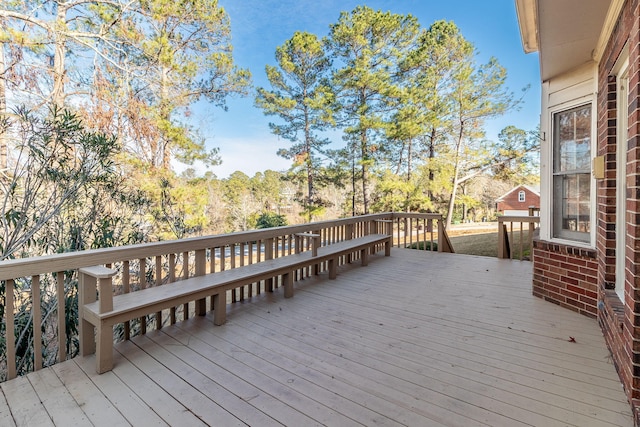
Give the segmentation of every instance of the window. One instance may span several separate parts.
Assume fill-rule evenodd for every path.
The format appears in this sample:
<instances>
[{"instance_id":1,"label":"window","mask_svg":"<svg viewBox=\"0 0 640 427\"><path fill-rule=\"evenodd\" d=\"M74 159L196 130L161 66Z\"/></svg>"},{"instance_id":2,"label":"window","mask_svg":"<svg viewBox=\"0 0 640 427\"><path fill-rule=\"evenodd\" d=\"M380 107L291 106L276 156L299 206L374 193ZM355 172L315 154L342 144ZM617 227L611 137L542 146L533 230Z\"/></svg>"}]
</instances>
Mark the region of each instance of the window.
<instances>
[{"instance_id":1,"label":"window","mask_svg":"<svg viewBox=\"0 0 640 427\"><path fill-rule=\"evenodd\" d=\"M591 105L585 105L553 114L553 237L586 242L590 242L591 175L591 157L590 153L591 143Z\"/></svg>"},{"instance_id":2,"label":"window","mask_svg":"<svg viewBox=\"0 0 640 427\"><path fill-rule=\"evenodd\" d=\"M518 194L518 202L525 202L525 191L520 190Z\"/></svg>"}]
</instances>

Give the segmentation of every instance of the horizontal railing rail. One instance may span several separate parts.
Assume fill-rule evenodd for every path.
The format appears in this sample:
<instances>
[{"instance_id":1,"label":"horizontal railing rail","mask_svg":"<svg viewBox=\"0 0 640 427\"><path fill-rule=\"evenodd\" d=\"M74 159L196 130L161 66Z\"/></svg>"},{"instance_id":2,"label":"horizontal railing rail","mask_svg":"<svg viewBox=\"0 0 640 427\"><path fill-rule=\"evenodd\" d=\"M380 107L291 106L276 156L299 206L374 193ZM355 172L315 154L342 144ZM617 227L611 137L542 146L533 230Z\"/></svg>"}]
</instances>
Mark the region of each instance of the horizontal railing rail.
<instances>
[{"instance_id":1,"label":"horizontal railing rail","mask_svg":"<svg viewBox=\"0 0 640 427\"><path fill-rule=\"evenodd\" d=\"M540 216L502 216L498 218L498 258L505 259L515 259L524 260L531 259L532 244L534 232L540 221Z\"/></svg>"},{"instance_id":2,"label":"horizontal railing rail","mask_svg":"<svg viewBox=\"0 0 640 427\"><path fill-rule=\"evenodd\" d=\"M0 280L4 289L4 314L0 338L0 344L4 343L4 350L0 357L0 381L62 361L79 353L77 299L78 269L93 266L104 266L117 270L112 286L114 294L133 292L149 287L165 285L197 275L207 274L293 254L296 250L296 235L302 233L319 234L322 246L374 233L392 233L395 246L408 247L419 241L424 242L423 249L452 252L440 214L383 213L348 218L218 235L148 243L0 261ZM193 303L164 312L117 326L116 335L125 340L136 334L144 334L148 328L158 328L188 318L194 311ZM228 298L230 304L278 286L277 281L269 283L265 281L232 290ZM325 269L325 264L314 268L310 267L293 275L298 280ZM339 259L339 264L352 261L358 254ZM305 250L311 247L308 239L302 243Z\"/></svg>"}]
</instances>

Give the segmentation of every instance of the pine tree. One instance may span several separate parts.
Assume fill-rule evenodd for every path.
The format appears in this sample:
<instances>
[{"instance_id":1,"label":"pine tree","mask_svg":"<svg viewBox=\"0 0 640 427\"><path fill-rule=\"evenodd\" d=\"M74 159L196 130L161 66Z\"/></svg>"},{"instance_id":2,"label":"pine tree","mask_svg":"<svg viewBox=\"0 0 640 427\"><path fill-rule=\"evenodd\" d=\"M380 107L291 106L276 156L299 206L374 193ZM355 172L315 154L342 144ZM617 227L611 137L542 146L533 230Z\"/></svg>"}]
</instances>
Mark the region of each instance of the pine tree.
<instances>
[{"instance_id":1,"label":"pine tree","mask_svg":"<svg viewBox=\"0 0 640 427\"><path fill-rule=\"evenodd\" d=\"M333 123L333 95L326 79L332 63L326 55L324 42L312 34L304 32L296 32L293 37L277 48L276 53L277 66L267 66L266 71L272 90L258 88L255 103L267 115L279 117L284 123L270 123L271 130L276 135L288 140L292 143L290 147L279 150L278 155L294 161L294 173L298 167L304 169L306 181L306 196L303 200L304 216L310 221L321 211L323 204L317 194L323 149L330 141L320 135Z\"/></svg>"}]
</instances>

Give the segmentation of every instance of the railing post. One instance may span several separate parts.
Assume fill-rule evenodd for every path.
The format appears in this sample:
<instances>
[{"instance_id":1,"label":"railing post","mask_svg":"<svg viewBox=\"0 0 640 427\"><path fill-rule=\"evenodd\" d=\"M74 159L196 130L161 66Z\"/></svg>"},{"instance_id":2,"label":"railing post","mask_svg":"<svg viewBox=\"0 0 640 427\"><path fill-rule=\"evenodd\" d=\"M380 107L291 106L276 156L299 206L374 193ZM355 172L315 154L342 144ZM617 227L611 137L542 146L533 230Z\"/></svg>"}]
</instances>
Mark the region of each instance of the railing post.
<instances>
[{"instance_id":1,"label":"railing post","mask_svg":"<svg viewBox=\"0 0 640 427\"><path fill-rule=\"evenodd\" d=\"M6 348L7 379L11 379L16 378L17 374L16 359L15 321L15 310L14 291L15 283L13 279L5 280L5 304L6 328L5 327Z\"/></svg>"},{"instance_id":2,"label":"railing post","mask_svg":"<svg viewBox=\"0 0 640 427\"><path fill-rule=\"evenodd\" d=\"M265 239L265 261L273 259L273 251L274 239L272 238L267 238L269 239ZM265 290L269 292L273 292L273 278L270 278L265 280Z\"/></svg>"},{"instance_id":3,"label":"railing post","mask_svg":"<svg viewBox=\"0 0 640 427\"><path fill-rule=\"evenodd\" d=\"M452 245L448 237L444 223L441 215L438 219L438 252L454 253Z\"/></svg>"},{"instance_id":4,"label":"railing post","mask_svg":"<svg viewBox=\"0 0 640 427\"><path fill-rule=\"evenodd\" d=\"M201 249L196 251L195 252L195 269L194 276L202 276L206 274L206 249ZM195 311L196 315L200 316L204 316L206 313L206 297L196 301L195 304Z\"/></svg>"},{"instance_id":5,"label":"railing post","mask_svg":"<svg viewBox=\"0 0 640 427\"><path fill-rule=\"evenodd\" d=\"M300 233L296 233L295 236L295 254L299 254L302 253L303 239L302 234Z\"/></svg>"},{"instance_id":6,"label":"railing post","mask_svg":"<svg viewBox=\"0 0 640 427\"><path fill-rule=\"evenodd\" d=\"M318 253L318 249L320 248L321 244L321 230L313 230L311 234L312 244L312 257L317 257ZM320 265L316 263L313 266L313 274L317 276L320 272Z\"/></svg>"},{"instance_id":7,"label":"railing post","mask_svg":"<svg viewBox=\"0 0 640 427\"><path fill-rule=\"evenodd\" d=\"M65 290L64 288L65 280L64 282L65 271L58 271L56 277L57 286L56 291L58 302L57 318L58 326L58 361L61 362L66 360L66 341L67 341L65 324L66 324Z\"/></svg>"},{"instance_id":8,"label":"railing post","mask_svg":"<svg viewBox=\"0 0 640 427\"><path fill-rule=\"evenodd\" d=\"M498 258L500 259L504 259L505 257L505 251L504 242L505 234L504 225L501 219L499 217L498 220Z\"/></svg>"},{"instance_id":9,"label":"railing post","mask_svg":"<svg viewBox=\"0 0 640 427\"><path fill-rule=\"evenodd\" d=\"M311 247L312 257L317 257L318 253L318 250L321 245L321 230L315 230L311 233L295 233L296 250L296 254L300 254L303 250L304 247L308 247L308 243L311 242ZM313 267L313 271L314 275L319 275L319 265L314 263ZM309 239L306 240L307 244L305 244L305 239Z\"/></svg>"},{"instance_id":10,"label":"railing post","mask_svg":"<svg viewBox=\"0 0 640 427\"><path fill-rule=\"evenodd\" d=\"M354 225L351 223L347 224L346 223L345 232L345 240L351 240L353 239L354 229ZM353 257L351 253L350 252L347 256L346 261L348 264L352 263ZM329 269L331 269L331 265L329 265Z\"/></svg>"},{"instance_id":11,"label":"railing post","mask_svg":"<svg viewBox=\"0 0 640 427\"><path fill-rule=\"evenodd\" d=\"M506 228L506 224L504 224L502 220L499 219L498 224L498 259L509 259L511 254L510 253L510 247L508 238L508 234Z\"/></svg>"},{"instance_id":12,"label":"railing post","mask_svg":"<svg viewBox=\"0 0 640 427\"><path fill-rule=\"evenodd\" d=\"M530 219L529 218L528 227L528 237L530 254L530 258L533 262L533 236L535 228L535 223Z\"/></svg>"},{"instance_id":13,"label":"railing post","mask_svg":"<svg viewBox=\"0 0 640 427\"><path fill-rule=\"evenodd\" d=\"M189 279L189 252L185 250L182 254L182 279ZM183 320L187 320L189 317L189 302L183 304ZM145 324L141 322L141 326L144 326ZM141 332L144 334L144 330Z\"/></svg>"},{"instance_id":14,"label":"railing post","mask_svg":"<svg viewBox=\"0 0 640 427\"><path fill-rule=\"evenodd\" d=\"M130 293L130 262L126 259L122 264L122 279L123 293ZM125 341L130 339L130 334L131 330L130 325L130 321L126 321L124 324L124 337Z\"/></svg>"},{"instance_id":15,"label":"railing post","mask_svg":"<svg viewBox=\"0 0 640 427\"><path fill-rule=\"evenodd\" d=\"M158 254L155 258L155 281L154 286L162 286L162 256ZM156 312L156 329L162 329L162 312Z\"/></svg>"},{"instance_id":16,"label":"railing post","mask_svg":"<svg viewBox=\"0 0 640 427\"><path fill-rule=\"evenodd\" d=\"M146 258L139 258L139 270L138 274L139 286L141 290L147 288L148 286L146 275ZM147 315L140 317L140 334L146 334L147 324ZM99 296L102 298L102 295Z\"/></svg>"},{"instance_id":17,"label":"railing post","mask_svg":"<svg viewBox=\"0 0 640 427\"><path fill-rule=\"evenodd\" d=\"M390 256L392 243L392 232L393 220L386 220L380 219L382 220L375 220L377 229L381 223L382 227L382 234L386 235L390 238L384 243L385 252L385 256ZM378 232L378 230L375 231Z\"/></svg>"},{"instance_id":18,"label":"railing post","mask_svg":"<svg viewBox=\"0 0 640 427\"><path fill-rule=\"evenodd\" d=\"M40 289L40 276L35 274L32 278L31 288L32 292L32 305L33 328L34 362L34 370L38 370L43 367L42 352L42 330L41 326L42 322Z\"/></svg>"},{"instance_id":19,"label":"railing post","mask_svg":"<svg viewBox=\"0 0 640 427\"><path fill-rule=\"evenodd\" d=\"M346 224L345 229L345 240L352 240L353 238L353 231L354 229L353 224L349 223L350 224Z\"/></svg>"}]
</instances>

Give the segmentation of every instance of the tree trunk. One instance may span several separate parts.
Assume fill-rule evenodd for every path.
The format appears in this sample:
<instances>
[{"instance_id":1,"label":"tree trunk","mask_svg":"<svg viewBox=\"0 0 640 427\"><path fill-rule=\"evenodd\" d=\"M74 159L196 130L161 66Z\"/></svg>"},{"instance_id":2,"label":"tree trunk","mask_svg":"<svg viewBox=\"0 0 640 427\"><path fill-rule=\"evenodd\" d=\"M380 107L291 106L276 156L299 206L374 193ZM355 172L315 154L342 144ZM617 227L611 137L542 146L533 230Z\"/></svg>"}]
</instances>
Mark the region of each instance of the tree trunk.
<instances>
[{"instance_id":1,"label":"tree trunk","mask_svg":"<svg viewBox=\"0 0 640 427\"><path fill-rule=\"evenodd\" d=\"M466 205L463 201L462 206L462 221L463 223L466 221L467 217L466 209ZM466 188L464 184L463 184L460 186L463 197L465 194L466 196Z\"/></svg>"},{"instance_id":2,"label":"tree trunk","mask_svg":"<svg viewBox=\"0 0 640 427\"><path fill-rule=\"evenodd\" d=\"M351 152L352 150L352 175L351 179L352 189L352 216L356 216L356 186L355 165L355 146L353 146Z\"/></svg>"},{"instance_id":3,"label":"tree trunk","mask_svg":"<svg viewBox=\"0 0 640 427\"><path fill-rule=\"evenodd\" d=\"M304 131L305 135L305 142L307 173L307 187L308 192L306 206L309 223L314 219L311 211L315 196L315 192L313 178L312 147L310 124L308 109L305 106L304 116L305 114L305 127ZM306 99L307 92L305 88L304 93Z\"/></svg>"},{"instance_id":4,"label":"tree trunk","mask_svg":"<svg viewBox=\"0 0 640 427\"><path fill-rule=\"evenodd\" d=\"M160 120L165 122L163 124L163 128L169 126L171 113L170 109L169 90L169 69L165 67L162 67L161 72L160 103ZM164 170L169 170L171 167L170 163L171 157L171 142L166 132L161 132L160 151L161 165Z\"/></svg>"},{"instance_id":5,"label":"tree trunk","mask_svg":"<svg viewBox=\"0 0 640 427\"><path fill-rule=\"evenodd\" d=\"M402 166L404 155L405 145L407 145L403 142L401 147L400 150L396 167L395 175L400 175L402 170Z\"/></svg>"},{"instance_id":6,"label":"tree trunk","mask_svg":"<svg viewBox=\"0 0 640 427\"><path fill-rule=\"evenodd\" d=\"M4 43L0 43L0 118L6 117L7 110L6 99L6 69L4 51ZM8 166L8 152L7 139L5 134L0 127L0 173L6 170Z\"/></svg>"},{"instance_id":7,"label":"tree trunk","mask_svg":"<svg viewBox=\"0 0 640 427\"><path fill-rule=\"evenodd\" d=\"M450 228L452 220L457 192L457 188L459 184L460 162L459 163L460 153L464 132L464 122L460 121L460 126L456 148L454 163L454 175L452 181L453 185L451 195L449 200L446 221L446 227Z\"/></svg>"},{"instance_id":8,"label":"tree trunk","mask_svg":"<svg viewBox=\"0 0 640 427\"><path fill-rule=\"evenodd\" d=\"M448 203L448 207L446 219L446 226L448 230L451 226L453 213L454 212L455 202L458 184L458 180L459 168L457 161L456 162L454 169L453 187L451 195Z\"/></svg>"},{"instance_id":9,"label":"tree trunk","mask_svg":"<svg viewBox=\"0 0 640 427\"><path fill-rule=\"evenodd\" d=\"M308 220L310 223L313 219L313 216L311 212L311 207L313 204L315 194L313 179L313 168L311 159L309 154L307 161L307 181L308 193L307 202Z\"/></svg>"},{"instance_id":10,"label":"tree trunk","mask_svg":"<svg viewBox=\"0 0 640 427\"><path fill-rule=\"evenodd\" d=\"M410 182L411 178L412 168L412 141L413 140L409 139L408 144L407 165L407 182Z\"/></svg>"},{"instance_id":11,"label":"tree trunk","mask_svg":"<svg viewBox=\"0 0 640 427\"><path fill-rule=\"evenodd\" d=\"M367 188L368 188L368 162L369 160L367 154L367 138L366 131L362 130L361 133L361 152L362 164L361 168L362 172L362 180L363 202L363 209L365 215L369 213L369 196Z\"/></svg>"},{"instance_id":12,"label":"tree trunk","mask_svg":"<svg viewBox=\"0 0 640 427\"><path fill-rule=\"evenodd\" d=\"M429 168L428 177L429 185L428 194L429 200L433 201L433 182L435 179L435 174L433 168L432 161L435 157L435 146L436 130L434 126L431 131L429 144L428 148Z\"/></svg>"},{"instance_id":13,"label":"tree trunk","mask_svg":"<svg viewBox=\"0 0 640 427\"><path fill-rule=\"evenodd\" d=\"M62 29L66 27L65 16L67 11L66 8L59 5L57 15L56 30L54 36L53 80L52 101L53 107L63 108L65 99L65 89L64 87L65 79L66 38Z\"/></svg>"}]
</instances>

